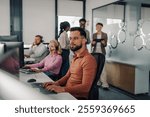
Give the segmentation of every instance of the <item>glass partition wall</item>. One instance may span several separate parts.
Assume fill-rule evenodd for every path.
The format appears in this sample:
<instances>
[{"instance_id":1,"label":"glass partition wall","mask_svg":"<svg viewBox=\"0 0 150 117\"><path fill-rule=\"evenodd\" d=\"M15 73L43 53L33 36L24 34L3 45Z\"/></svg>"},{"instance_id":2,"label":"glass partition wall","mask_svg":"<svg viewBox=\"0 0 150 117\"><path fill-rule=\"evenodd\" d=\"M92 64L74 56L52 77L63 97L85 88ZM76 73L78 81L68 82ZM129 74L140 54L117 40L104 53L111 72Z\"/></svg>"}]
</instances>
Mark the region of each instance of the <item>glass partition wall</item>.
<instances>
[{"instance_id":1,"label":"glass partition wall","mask_svg":"<svg viewBox=\"0 0 150 117\"><path fill-rule=\"evenodd\" d=\"M107 33L108 35L108 51L109 55L111 54L112 50L116 49L119 45L120 43L123 44L126 42L127 38L133 40L131 46L132 44L132 48L137 51L141 51L143 49L150 50L150 33L149 29L150 25L150 0L148 3L148 0L141 1L141 0L122 0L110 4L93 9L92 14L92 32L93 34L96 30L95 28L96 23L100 22L104 24L103 31Z\"/></svg>"},{"instance_id":2,"label":"glass partition wall","mask_svg":"<svg viewBox=\"0 0 150 117\"><path fill-rule=\"evenodd\" d=\"M103 6L101 6L92 10L92 33L96 33L95 24L99 22L104 24L103 29L102 31L107 33L108 37L108 43L106 49L106 60L111 61L115 61L117 62L135 66L135 76L140 78L141 79L149 79L150 77L150 64L149 60L150 56L150 0L122 0ZM141 86L142 87L145 85L149 88L149 81L147 81L147 84L143 84L138 84L136 88ZM150 99L149 94L150 93L141 95L141 97L145 98Z\"/></svg>"},{"instance_id":3,"label":"glass partition wall","mask_svg":"<svg viewBox=\"0 0 150 117\"><path fill-rule=\"evenodd\" d=\"M124 43L126 39L126 31L125 27L126 29L125 16L125 2L116 2L114 3L100 7L93 9L92 16L93 14L92 24L93 24L92 28L92 32L95 33L96 31L96 25L98 22L103 23L104 27L103 26L103 31L107 33L108 37L108 45L110 53L112 48L113 49L117 48L119 42Z\"/></svg>"}]
</instances>

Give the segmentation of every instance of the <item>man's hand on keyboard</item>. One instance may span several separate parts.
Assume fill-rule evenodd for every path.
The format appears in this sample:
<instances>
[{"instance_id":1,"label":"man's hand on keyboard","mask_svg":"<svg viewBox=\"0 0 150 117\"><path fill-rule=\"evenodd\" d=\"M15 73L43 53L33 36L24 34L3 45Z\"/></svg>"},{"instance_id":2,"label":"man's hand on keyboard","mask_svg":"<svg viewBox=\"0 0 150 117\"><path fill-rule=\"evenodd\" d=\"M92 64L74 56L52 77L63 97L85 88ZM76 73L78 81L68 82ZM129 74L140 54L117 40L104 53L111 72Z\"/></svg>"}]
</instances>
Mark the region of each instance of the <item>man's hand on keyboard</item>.
<instances>
[{"instance_id":1,"label":"man's hand on keyboard","mask_svg":"<svg viewBox=\"0 0 150 117\"><path fill-rule=\"evenodd\" d=\"M65 92L65 91L64 87L59 86L55 85L47 85L49 86L45 87L47 90L56 92L57 93Z\"/></svg>"},{"instance_id":2,"label":"man's hand on keyboard","mask_svg":"<svg viewBox=\"0 0 150 117\"><path fill-rule=\"evenodd\" d=\"M60 85L56 82L45 82L47 83L43 83L43 87L45 87L45 88L49 85L55 85L59 86Z\"/></svg>"}]
</instances>

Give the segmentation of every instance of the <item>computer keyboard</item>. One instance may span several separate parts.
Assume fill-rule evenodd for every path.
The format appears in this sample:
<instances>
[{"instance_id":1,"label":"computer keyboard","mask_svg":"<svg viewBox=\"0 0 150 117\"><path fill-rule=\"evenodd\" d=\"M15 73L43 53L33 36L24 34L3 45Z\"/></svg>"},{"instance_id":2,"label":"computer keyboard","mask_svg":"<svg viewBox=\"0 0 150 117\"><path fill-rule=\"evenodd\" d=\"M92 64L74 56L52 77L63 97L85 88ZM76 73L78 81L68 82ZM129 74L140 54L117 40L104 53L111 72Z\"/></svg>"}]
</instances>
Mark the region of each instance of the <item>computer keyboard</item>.
<instances>
[{"instance_id":1,"label":"computer keyboard","mask_svg":"<svg viewBox=\"0 0 150 117\"><path fill-rule=\"evenodd\" d=\"M30 85L34 88L37 88L42 87L43 83L33 83Z\"/></svg>"},{"instance_id":2,"label":"computer keyboard","mask_svg":"<svg viewBox=\"0 0 150 117\"><path fill-rule=\"evenodd\" d=\"M20 69L19 71L26 74L33 74L37 72L30 70L32 69Z\"/></svg>"},{"instance_id":3,"label":"computer keyboard","mask_svg":"<svg viewBox=\"0 0 150 117\"><path fill-rule=\"evenodd\" d=\"M43 87L43 83L33 83L30 85L34 88L39 88L40 92L44 94L58 94L56 92L52 91L50 91L46 89Z\"/></svg>"}]
</instances>

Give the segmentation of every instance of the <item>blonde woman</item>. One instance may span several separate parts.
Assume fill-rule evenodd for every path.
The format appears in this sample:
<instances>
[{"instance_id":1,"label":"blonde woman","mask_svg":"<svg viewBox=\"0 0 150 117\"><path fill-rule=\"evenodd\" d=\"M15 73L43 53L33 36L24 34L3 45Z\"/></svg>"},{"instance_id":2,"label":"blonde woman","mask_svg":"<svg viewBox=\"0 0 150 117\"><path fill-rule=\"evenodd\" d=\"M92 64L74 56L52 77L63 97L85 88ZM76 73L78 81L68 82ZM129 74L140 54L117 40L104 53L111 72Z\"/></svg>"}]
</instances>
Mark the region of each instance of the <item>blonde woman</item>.
<instances>
[{"instance_id":1,"label":"blonde woman","mask_svg":"<svg viewBox=\"0 0 150 117\"><path fill-rule=\"evenodd\" d=\"M61 55L60 55L62 51L61 52L61 48L59 42L56 40L51 40L49 44L49 48L50 54L47 56L39 63L28 65L25 66L25 68L29 68L34 71L37 72L43 72L47 75L53 80L55 80L53 81L57 80L57 77L60 71L60 70L62 63L62 59Z\"/></svg>"}]
</instances>

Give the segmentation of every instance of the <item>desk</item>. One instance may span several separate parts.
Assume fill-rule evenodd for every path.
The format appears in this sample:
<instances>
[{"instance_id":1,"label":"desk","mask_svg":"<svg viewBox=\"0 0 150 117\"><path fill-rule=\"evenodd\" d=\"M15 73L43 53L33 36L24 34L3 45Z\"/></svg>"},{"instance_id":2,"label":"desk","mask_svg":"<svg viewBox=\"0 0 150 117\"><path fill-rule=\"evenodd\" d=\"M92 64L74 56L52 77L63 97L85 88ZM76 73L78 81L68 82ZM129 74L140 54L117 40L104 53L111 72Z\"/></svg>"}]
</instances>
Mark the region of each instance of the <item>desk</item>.
<instances>
[{"instance_id":1,"label":"desk","mask_svg":"<svg viewBox=\"0 0 150 117\"><path fill-rule=\"evenodd\" d=\"M34 80L35 78L37 83L43 82L47 82L54 81L52 80L47 76L43 73L27 74L20 72L20 81L25 82L23 83L30 84L26 82L28 81L28 80L33 78Z\"/></svg>"},{"instance_id":2,"label":"desk","mask_svg":"<svg viewBox=\"0 0 150 117\"><path fill-rule=\"evenodd\" d=\"M135 94L148 93L149 91L149 76L148 71L145 70L140 67L136 64L130 63L132 64L126 63L125 63L118 61L111 60L107 60L106 65L107 79L108 77L108 83L114 86L124 90L131 93Z\"/></svg>"},{"instance_id":3,"label":"desk","mask_svg":"<svg viewBox=\"0 0 150 117\"><path fill-rule=\"evenodd\" d=\"M36 79L36 83L39 83L44 82L42 83L47 82L53 81L51 79L43 73L29 74L21 73L20 71L20 81L21 81L30 86L31 86L30 83L27 83L27 79L28 80L32 78ZM70 94L66 92L65 93L51 94L46 95L48 96L52 99L57 100L75 100L77 99ZM35 89L38 91L38 88Z\"/></svg>"}]
</instances>

